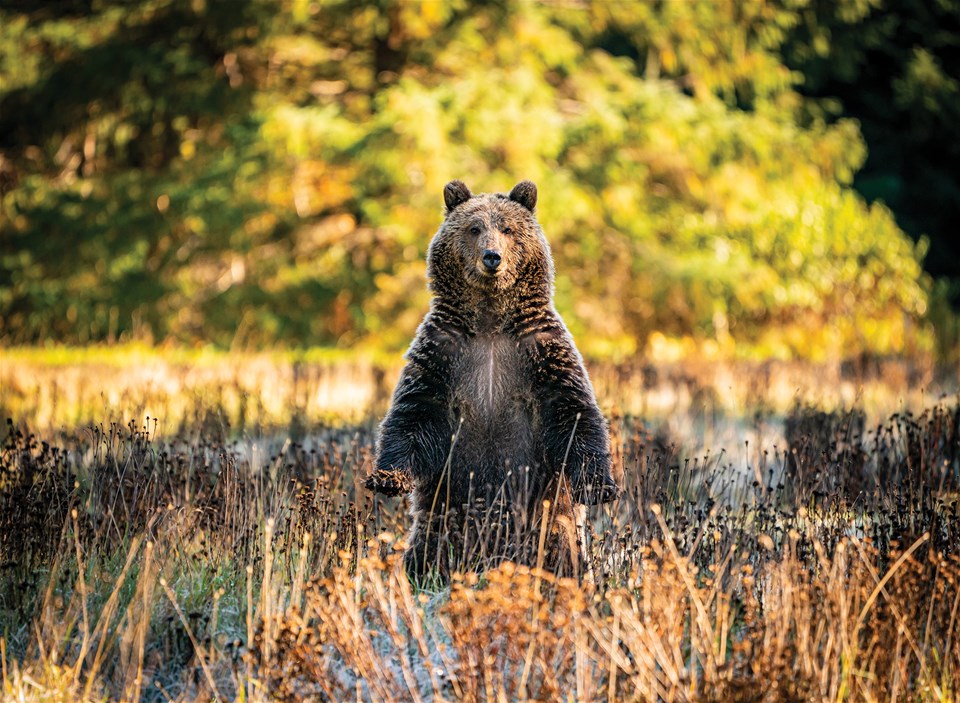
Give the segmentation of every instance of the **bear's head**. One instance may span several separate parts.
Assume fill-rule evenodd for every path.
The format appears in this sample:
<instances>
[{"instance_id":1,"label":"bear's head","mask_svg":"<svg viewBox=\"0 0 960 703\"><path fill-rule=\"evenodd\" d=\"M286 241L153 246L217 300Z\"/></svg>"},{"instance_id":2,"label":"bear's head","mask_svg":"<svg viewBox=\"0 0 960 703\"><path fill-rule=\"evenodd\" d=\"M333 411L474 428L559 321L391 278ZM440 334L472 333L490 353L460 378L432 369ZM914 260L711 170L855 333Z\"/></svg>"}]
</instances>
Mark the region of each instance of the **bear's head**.
<instances>
[{"instance_id":1,"label":"bear's head","mask_svg":"<svg viewBox=\"0 0 960 703\"><path fill-rule=\"evenodd\" d=\"M427 261L431 290L439 296L461 296L472 293L471 299L482 300L512 298L511 293L527 292L552 295L553 265L548 243L534 213L537 200L537 188L533 182L521 181L509 193L473 194L463 182L454 179L444 187L445 219L430 244Z\"/></svg>"}]
</instances>

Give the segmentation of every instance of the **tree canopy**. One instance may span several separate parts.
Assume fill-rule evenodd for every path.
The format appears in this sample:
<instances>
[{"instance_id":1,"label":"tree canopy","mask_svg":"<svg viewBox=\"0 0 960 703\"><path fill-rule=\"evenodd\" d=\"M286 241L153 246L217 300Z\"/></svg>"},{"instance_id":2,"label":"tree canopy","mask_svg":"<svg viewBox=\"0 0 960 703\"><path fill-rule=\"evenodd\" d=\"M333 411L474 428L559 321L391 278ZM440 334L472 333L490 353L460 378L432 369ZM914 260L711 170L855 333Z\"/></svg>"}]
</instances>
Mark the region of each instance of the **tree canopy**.
<instances>
[{"instance_id":1,"label":"tree canopy","mask_svg":"<svg viewBox=\"0 0 960 703\"><path fill-rule=\"evenodd\" d=\"M928 241L910 239L883 201L869 202L853 188L868 151L858 123L802 91L801 54L823 12L806 0L697 3L480 2L147 0L134 4L91 1L14 5L0 11L0 337L8 343L87 342L131 337L249 347L323 345L403 348L426 308L424 252L441 219L442 186L457 177L477 191L504 191L525 177L539 183L539 214L557 261L557 304L588 353L626 356L670 337L729 354L817 358L915 352L931 345L925 322L931 284L921 265ZM920 65L915 86L927 85Z\"/></svg>"}]
</instances>

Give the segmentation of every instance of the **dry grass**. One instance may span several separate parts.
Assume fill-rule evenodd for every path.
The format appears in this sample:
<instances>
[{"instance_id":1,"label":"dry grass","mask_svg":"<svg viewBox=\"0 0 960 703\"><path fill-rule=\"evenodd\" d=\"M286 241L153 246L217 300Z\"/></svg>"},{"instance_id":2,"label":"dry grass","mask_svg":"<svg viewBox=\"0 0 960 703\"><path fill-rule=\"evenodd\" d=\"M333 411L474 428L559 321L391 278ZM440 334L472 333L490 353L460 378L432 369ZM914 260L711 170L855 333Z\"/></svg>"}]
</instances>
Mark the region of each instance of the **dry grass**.
<instances>
[{"instance_id":1,"label":"dry grass","mask_svg":"<svg viewBox=\"0 0 960 703\"><path fill-rule=\"evenodd\" d=\"M586 574L580 579L559 579L544 571L507 564L485 574L459 573L450 586L408 583L398 560L407 518L403 500L374 500L360 485L370 461L373 423L322 425L308 419L296 436L218 423L216 411L183 421L164 436L153 422L66 427L31 435L21 417L0 431L0 698L12 700L322 700L819 701L956 700L960 676L960 524L956 523L960 478L960 404L943 401L913 415L904 411L878 423L857 413L825 413L800 405L783 422L760 402L737 418L722 407L711 431L729 450L708 444L700 431L705 410L687 412L687 433L655 432L629 412L615 412L615 451L627 470L627 493L616 505L593 509L585 524ZM603 384L621 374L624 408L672 383L677 398L690 391L665 372L637 390L638 371L599 369ZM747 426L754 445L739 445Z\"/></svg>"},{"instance_id":2,"label":"dry grass","mask_svg":"<svg viewBox=\"0 0 960 703\"><path fill-rule=\"evenodd\" d=\"M339 358L330 359L278 354L227 354L208 351L168 353L148 349L104 347L55 353L5 349L0 360L0 412L46 435L111 419L136 418L139 424L149 417L153 434L168 437L193 431L258 432L282 429L284 433L302 434L310 425L358 423L385 408L401 360L378 364L361 357L354 360Z\"/></svg>"},{"instance_id":3,"label":"dry grass","mask_svg":"<svg viewBox=\"0 0 960 703\"><path fill-rule=\"evenodd\" d=\"M299 437L316 425L346 425L383 415L403 361L398 357L308 353L226 353L207 350L190 351L118 346L75 349L4 349L0 357L0 416L11 417L44 436L108 420L151 419L151 433L167 438L199 429L224 431L228 434L272 432ZM783 415L799 402L827 410L861 405L875 421L904 408L924 407L937 399L930 388L958 391L955 369L938 378L931 367L897 360L873 360L860 363L815 365L773 361L762 364L704 360L655 365L596 363L589 368L602 406L607 412L660 421L682 419L695 421L703 447L712 447L718 419L758 411Z\"/></svg>"}]
</instances>

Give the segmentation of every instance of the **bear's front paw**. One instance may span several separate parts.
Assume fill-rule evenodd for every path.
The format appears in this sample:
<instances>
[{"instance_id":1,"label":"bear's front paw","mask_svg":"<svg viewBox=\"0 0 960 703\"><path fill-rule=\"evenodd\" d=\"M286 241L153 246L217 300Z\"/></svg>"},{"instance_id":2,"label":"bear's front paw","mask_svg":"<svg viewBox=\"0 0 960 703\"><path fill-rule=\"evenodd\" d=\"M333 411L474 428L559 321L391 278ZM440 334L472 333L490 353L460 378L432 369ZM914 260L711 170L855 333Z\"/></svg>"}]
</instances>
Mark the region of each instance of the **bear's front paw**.
<instances>
[{"instance_id":1,"label":"bear's front paw","mask_svg":"<svg viewBox=\"0 0 960 703\"><path fill-rule=\"evenodd\" d=\"M410 476L407 472L397 469L377 469L365 479L364 485L369 490L389 496L396 496L410 492L413 488L413 482Z\"/></svg>"},{"instance_id":2,"label":"bear's front paw","mask_svg":"<svg viewBox=\"0 0 960 703\"><path fill-rule=\"evenodd\" d=\"M590 483L584 481L573 487L573 499L575 503L587 505L594 505L612 502L618 498L621 494L622 490L611 477L607 476L602 480Z\"/></svg>"}]
</instances>

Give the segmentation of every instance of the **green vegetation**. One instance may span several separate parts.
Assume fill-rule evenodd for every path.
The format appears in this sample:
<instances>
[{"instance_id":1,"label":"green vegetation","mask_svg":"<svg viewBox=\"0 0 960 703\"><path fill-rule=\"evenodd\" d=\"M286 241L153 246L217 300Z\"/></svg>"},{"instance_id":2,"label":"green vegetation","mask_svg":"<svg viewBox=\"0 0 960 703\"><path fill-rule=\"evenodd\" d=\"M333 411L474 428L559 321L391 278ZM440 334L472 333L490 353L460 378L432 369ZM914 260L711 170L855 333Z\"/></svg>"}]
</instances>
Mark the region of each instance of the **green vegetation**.
<instances>
[{"instance_id":1,"label":"green vegetation","mask_svg":"<svg viewBox=\"0 0 960 703\"><path fill-rule=\"evenodd\" d=\"M950 235L960 225L960 170L955 166L960 158L960 52L960 6L953 2L925 2L921 0L899 0L892 2L858 0L851 2L814 2L803 12L805 20L792 32L783 52L788 65L803 72L802 91L810 109L828 115L843 114L859 121L869 151L863 167L855 176L854 187L870 201L881 199L895 212L899 225L913 236L930 235L930 248L925 267L934 275L951 277L943 283L955 306L960 300L960 239Z\"/></svg>"},{"instance_id":2,"label":"green vegetation","mask_svg":"<svg viewBox=\"0 0 960 703\"><path fill-rule=\"evenodd\" d=\"M857 123L820 108L822 101L802 95L803 46L841 50L809 29L836 19L813 3L519 3L307 2L148 0L133 5L93 0L0 10L0 341L17 344L168 340L240 348L327 346L396 350L405 347L426 306L423 253L440 217L442 185L457 176L476 190L505 190L522 177L540 184L540 214L558 262L557 303L589 355L623 358L664 338L726 356L832 359L929 351L934 341L927 313L951 317L921 266L927 243L910 241L885 205L865 202L851 186L868 153ZM834 12L851 26L874 19L870 6L850 0ZM919 68L905 77L904 91L930 82ZM936 94L955 106L948 85Z\"/></svg>"}]
</instances>

